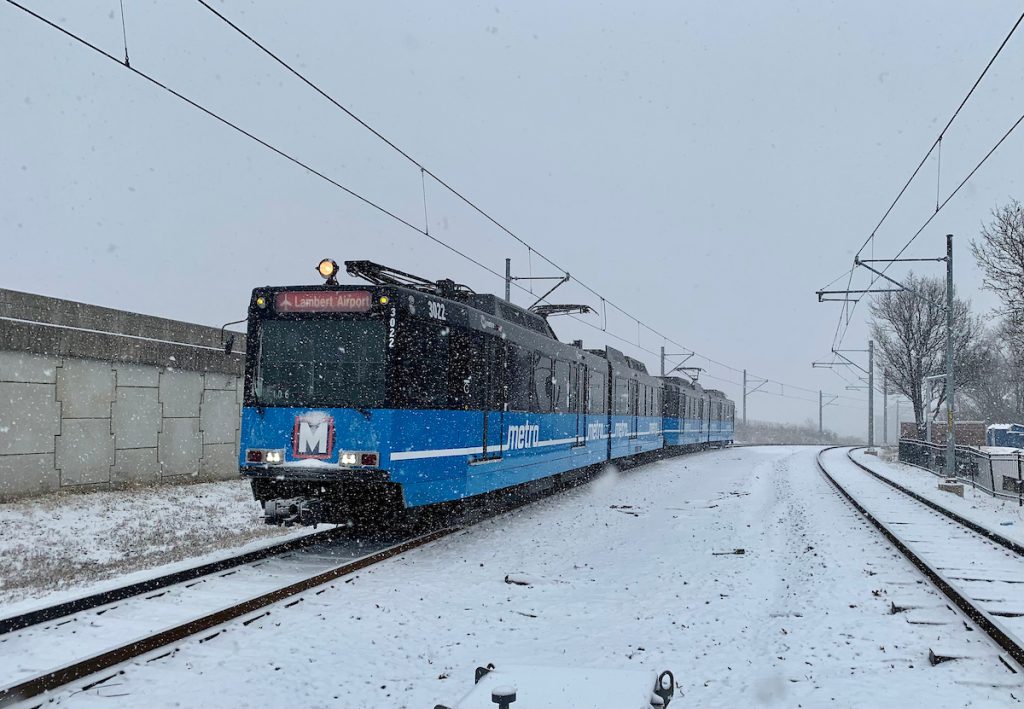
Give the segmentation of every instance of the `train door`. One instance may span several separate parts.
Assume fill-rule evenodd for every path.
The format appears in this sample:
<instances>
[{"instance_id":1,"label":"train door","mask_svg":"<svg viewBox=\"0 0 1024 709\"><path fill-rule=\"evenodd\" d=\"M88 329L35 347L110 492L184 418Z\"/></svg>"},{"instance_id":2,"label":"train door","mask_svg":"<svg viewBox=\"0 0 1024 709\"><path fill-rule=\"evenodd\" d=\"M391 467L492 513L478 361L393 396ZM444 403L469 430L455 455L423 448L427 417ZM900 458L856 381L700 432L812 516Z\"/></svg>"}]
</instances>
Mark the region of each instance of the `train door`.
<instances>
[{"instance_id":1,"label":"train door","mask_svg":"<svg viewBox=\"0 0 1024 709\"><path fill-rule=\"evenodd\" d=\"M613 414L615 410L614 379L614 368L608 363L605 378L604 406L605 408L605 432L607 444L607 460L612 460L613 424Z\"/></svg>"},{"instance_id":2,"label":"train door","mask_svg":"<svg viewBox=\"0 0 1024 709\"><path fill-rule=\"evenodd\" d=\"M707 401L706 410L706 428L707 434L706 441L710 443L711 437L711 431L712 409L712 403L709 396Z\"/></svg>"},{"instance_id":3,"label":"train door","mask_svg":"<svg viewBox=\"0 0 1024 709\"><path fill-rule=\"evenodd\" d=\"M586 405L588 386L588 369L584 364L574 363L570 365L569 384L569 413L575 417L575 441L573 445L577 446L584 445L586 441L587 417Z\"/></svg>"},{"instance_id":4,"label":"train door","mask_svg":"<svg viewBox=\"0 0 1024 709\"><path fill-rule=\"evenodd\" d=\"M502 443L506 434L505 427L505 412L507 408L509 383L507 363L507 347L505 342L496 338L483 337L483 366L481 374L483 379L482 424L482 457L486 459L500 458L502 454Z\"/></svg>"},{"instance_id":5,"label":"train door","mask_svg":"<svg viewBox=\"0 0 1024 709\"><path fill-rule=\"evenodd\" d=\"M639 382L635 379L628 379L629 417L629 438L636 438L638 431L639 405Z\"/></svg>"}]
</instances>

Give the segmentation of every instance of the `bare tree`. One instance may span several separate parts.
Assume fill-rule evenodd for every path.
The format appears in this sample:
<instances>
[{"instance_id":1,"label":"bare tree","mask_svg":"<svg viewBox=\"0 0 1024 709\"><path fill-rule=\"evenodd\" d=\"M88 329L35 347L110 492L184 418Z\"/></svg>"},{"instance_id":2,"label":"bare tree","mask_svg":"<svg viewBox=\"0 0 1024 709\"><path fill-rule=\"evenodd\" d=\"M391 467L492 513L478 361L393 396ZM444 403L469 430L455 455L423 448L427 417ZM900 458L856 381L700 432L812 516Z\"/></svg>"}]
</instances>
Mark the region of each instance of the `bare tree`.
<instances>
[{"instance_id":1,"label":"bare tree","mask_svg":"<svg viewBox=\"0 0 1024 709\"><path fill-rule=\"evenodd\" d=\"M966 416L981 420L1005 422L1015 420L1019 396L1013 382L1016 377L1014 364L1011 359L1010 351L1001 335L997 333L991 333L982 338L975 349L974 364L978 370L970 382L962 386L960 390L969 401L958 401L959 408Z\"/></svg>"},{"instance_id":2,"label":"bare tree","mask_svg":"<svg viewBox=\"0 0 1024 709\"><path fill-rule=\"evenodd\" d=\"M945 309L945 282L939 278L915 277L912 273L903 281L908 290L880 294L871 304L871 333L886 364L892 385L912 402L916 424L921 436L925 424L926 406L930 407L923 394L924 377L945 373L946 314ZM959 386L971 386L979 375L977 343L983 328L979 318L971 315L969 302L955 298L953 305L954 374ZM936 410L945 401L944 389L936 404Z\"/></svg>"},{"instance_id":3,"label":"bare tree","mask_svg":"<svg viewBox=\"0 0 1024 709\"><path fill-rule=\"evenodd\" d=\"M1024 205L1013 199L1009 204L993 211L991 223L982 228L979 239L971 241L971 249L984 276L983 286L997 294L1000 300L1003 319L997 331L998 341L996 348L1000 356L999 367L991 372L994 381L986 386L988 403L993 406L1001 401L1003 405L1000 419L1019 419L1024 409L1024 312Z\"/></svg>"},{"instance_id":4,"label":"bare tree","mask_svg":"<svg viewBox=\"0 0 1024 709\"><path fill-rule=\"evenodd\" d=\"M1024 205L1014 199L1008 205L993 211L993 222L982 228L980 238L971 242L971 249L984 275L984 287L996 293L1001 300L1004 314L1019 322L1024 320Z\"/></svg>"}]
</instances>

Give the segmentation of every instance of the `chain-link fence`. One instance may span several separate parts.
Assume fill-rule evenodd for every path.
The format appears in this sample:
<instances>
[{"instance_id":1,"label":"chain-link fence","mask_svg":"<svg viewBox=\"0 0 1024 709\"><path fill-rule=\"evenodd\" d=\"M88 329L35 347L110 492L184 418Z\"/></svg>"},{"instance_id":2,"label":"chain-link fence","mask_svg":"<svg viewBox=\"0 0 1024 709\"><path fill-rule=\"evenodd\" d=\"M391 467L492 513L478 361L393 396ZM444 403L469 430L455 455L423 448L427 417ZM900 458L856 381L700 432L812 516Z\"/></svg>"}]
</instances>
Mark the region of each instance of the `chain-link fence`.
<instances>
[{"instance_id":1,"label":"chain-link fence","mask_svg":"<svg viewBox=\"0 0 1024 709\"><path fill-rule=\"evenodd\" d=\"M1024 506L1024 459L1020 451L1013 453L989 453L969 446L955 446L955 470L957 479L994 496L1017 500L1020 506ZM930 471L940 477L946 478L946 462L947 450L945 446L914 439L901 438L899 442L899 461Z\"/></svg>"}]
</instances>

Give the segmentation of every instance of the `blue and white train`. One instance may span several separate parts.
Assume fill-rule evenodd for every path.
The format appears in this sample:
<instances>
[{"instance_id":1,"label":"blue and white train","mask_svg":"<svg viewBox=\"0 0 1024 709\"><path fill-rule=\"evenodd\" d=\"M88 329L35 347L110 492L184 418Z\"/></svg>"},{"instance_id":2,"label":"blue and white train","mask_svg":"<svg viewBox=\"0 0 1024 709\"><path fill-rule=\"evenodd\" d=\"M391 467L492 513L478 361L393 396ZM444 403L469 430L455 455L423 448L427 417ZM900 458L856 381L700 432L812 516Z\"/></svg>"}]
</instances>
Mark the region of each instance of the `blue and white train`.
<instances>
[{"instance_id":1,"label":"blue and white train","mask_svg":"<svg viewBox=\"0 0 1024 709\"><path fill-rule=\"evenodd\" d=\"M733 440L734 405L721 393L678 378L651 376L640 362L610 347L589 350L556 340L542 307L532 311L445 280L433 282L369 262L345 262L349 272L370 281L370 287L338 286L334 261L324 260L319 267L327 285L256 288L249 307L239 472L251 481L254 497L263 504L267 523L345 522L355 517L455 501L654 451L727 445Z\"/></svg>"}]
</instances>

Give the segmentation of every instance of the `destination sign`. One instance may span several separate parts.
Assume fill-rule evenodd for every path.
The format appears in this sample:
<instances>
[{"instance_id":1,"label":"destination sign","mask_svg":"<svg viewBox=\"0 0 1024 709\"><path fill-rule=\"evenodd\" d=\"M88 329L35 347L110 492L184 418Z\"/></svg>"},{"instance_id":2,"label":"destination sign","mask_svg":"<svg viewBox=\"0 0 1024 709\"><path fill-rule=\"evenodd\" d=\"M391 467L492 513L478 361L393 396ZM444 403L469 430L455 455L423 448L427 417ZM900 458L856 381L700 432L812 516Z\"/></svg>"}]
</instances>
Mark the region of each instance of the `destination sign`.
<instances>
[{"instance_id":1,"label":"destination sign","mask_svg":"<svg viewBox=\"0 0 1024 709\"><path fill-rule=\"evenodd\" d=\"M371 307L371 295L370 291L287 291L276 293L274 304L275 310L279 312L368 312Z\"/></svg>"}]
</instances>

